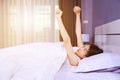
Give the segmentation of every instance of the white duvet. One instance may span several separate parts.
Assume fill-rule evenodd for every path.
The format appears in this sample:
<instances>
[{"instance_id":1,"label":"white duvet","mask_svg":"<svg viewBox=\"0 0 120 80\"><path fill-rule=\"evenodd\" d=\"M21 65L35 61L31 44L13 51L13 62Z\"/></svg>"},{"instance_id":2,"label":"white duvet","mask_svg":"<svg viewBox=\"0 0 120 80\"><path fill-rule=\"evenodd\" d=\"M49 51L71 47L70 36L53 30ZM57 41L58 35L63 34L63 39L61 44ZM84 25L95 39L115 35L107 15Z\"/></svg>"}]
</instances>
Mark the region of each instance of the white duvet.
<instances>
[{"instance_id":1,"label":"white duvet","mask_svg":"<svg viewBox=\"0 0 120 80\"><path fill-rule=\"evenodd\" d=\"M57 43L36 43L28 44L12 47L7 48L3 49L0 49L0 80L54 80L54 77L56 73L60 68L62 64L63 64L65 60L67 55L63 43L59 43L55 42Z\"/></svg>"}]
</instances>

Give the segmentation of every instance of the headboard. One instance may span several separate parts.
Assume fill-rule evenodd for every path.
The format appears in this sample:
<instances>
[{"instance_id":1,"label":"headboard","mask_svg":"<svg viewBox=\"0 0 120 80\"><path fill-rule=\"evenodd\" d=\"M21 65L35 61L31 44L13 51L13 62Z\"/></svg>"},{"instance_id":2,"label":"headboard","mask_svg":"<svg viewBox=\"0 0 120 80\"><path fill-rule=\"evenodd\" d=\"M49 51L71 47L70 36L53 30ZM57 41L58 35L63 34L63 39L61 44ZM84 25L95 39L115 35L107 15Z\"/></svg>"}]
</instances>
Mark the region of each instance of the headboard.
<instances>
[{"instance_id":1,"label":"headboard","mask_svg":"<svg viewBox=\"0 0 120 80\"><path fill-rule=\"evenodd\" d=\"M120 53L120 18L119 20L113 21L109 23L99 26L95 28L95 44L96 44L102 48L103 48L104 51L111 52L115 52Z\"/></svg>"}]
</instances>

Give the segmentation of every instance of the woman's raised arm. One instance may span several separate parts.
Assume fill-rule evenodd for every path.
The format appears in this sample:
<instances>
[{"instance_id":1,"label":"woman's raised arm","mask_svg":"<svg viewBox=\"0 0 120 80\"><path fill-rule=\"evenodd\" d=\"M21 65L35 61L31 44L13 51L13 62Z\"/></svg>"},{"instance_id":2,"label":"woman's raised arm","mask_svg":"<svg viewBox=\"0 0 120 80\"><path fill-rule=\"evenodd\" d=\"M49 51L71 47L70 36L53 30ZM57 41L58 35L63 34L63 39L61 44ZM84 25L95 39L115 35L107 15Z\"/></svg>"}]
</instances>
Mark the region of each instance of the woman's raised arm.
<instances>
[{"instance_id":1,"label":"woman's raised arm","mask_svg":"<svg viewBox=\"0 0 120 80\"><path fill-rule=\"evenodd\" d=\"M74 53L71 42L70 38L66 30L62 21L62 18L61 17L63 12L59 9L56 9L56 17L58 21L60 28L60 33L62 37L66 48L69 61L72 66L77 66L79 62L78 60L78 56Z\"/></svg>"},{"instance_id":2,"label":"woman's raised arm","mask_svg":"<svg viewBox=\"0 0 120 80\"><path fill-rule=\"evenodd\" d=\"M83 47L82 34L81 30L81 26L80 13L81 10L79 6L75 6L73 9L73 10L76 15L76 26L75 24L76 28L76 29L75 33L76 31L77 41L77 45L79 48Z\"/></svg>"}]
</instances>

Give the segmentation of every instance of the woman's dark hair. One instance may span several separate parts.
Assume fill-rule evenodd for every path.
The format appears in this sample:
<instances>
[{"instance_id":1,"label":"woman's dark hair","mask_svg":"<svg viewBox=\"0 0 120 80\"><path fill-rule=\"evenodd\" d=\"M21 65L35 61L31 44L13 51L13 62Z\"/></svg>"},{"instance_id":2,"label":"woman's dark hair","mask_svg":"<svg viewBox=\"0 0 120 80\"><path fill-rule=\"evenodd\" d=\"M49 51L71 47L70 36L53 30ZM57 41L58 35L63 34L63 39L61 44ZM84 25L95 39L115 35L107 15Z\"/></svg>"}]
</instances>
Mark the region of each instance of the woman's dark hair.
<instances>
[{"instance_id":1,"label":"woman's dark hair","mask_svg":"<svg viewBox=\"0 0 120 80\"><path fill-rule=\"evenodd\" d=\"M98 54L103 53L103 50L96 45L94 44L90 44L89 43L90 47L86 56L87 57Z\"/></svg>"}]
</instances>

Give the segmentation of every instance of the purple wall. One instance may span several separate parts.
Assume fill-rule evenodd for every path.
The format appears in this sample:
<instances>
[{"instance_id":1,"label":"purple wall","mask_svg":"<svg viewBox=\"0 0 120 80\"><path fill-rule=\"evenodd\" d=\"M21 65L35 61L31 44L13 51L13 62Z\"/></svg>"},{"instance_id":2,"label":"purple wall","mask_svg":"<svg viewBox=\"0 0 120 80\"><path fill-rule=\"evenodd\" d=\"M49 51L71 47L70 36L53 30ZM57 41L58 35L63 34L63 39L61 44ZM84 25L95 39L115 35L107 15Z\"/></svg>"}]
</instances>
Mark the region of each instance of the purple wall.
<instances>
[{"instance_id":1,"label":"purple wall","mask_svg":"<svg viewBox=\"0 0 120 80\"><path fill-rule=\"evenodd\" d=\"M93 25L94 27L99 26L106 23L119 19L120 19L120 0L93 0Z\"/></svg>"},{"instance_id":2,"label":"purple wall","mask_svg":"<svg viewBox=\"0 0 120 80\"><path fill-rule=\"evenodd\" d=\"M92 35L93 31L92 26L92 8L93 4L92 0L81 0L82 16L82 29L83 33L91 35L90 36L90 42L92 42Z\"/></svg>"},{"instance_id":3,"label":"purple wall","mask_svg":"<svg viewBox=\"0 0 120 80\"><path fill-rule=\"evenodd\" d=\"M94 40L94 34L95 30L94 32L95 27L111 22L115 20L120 19L120 0L81 0L82 14L82 21L87 20L88 20L88 23L85 24L84 22L82 23L83 29L83 33L87 33L90 34L90 39L93 44Z\"/></svg>"}]
</instances>

